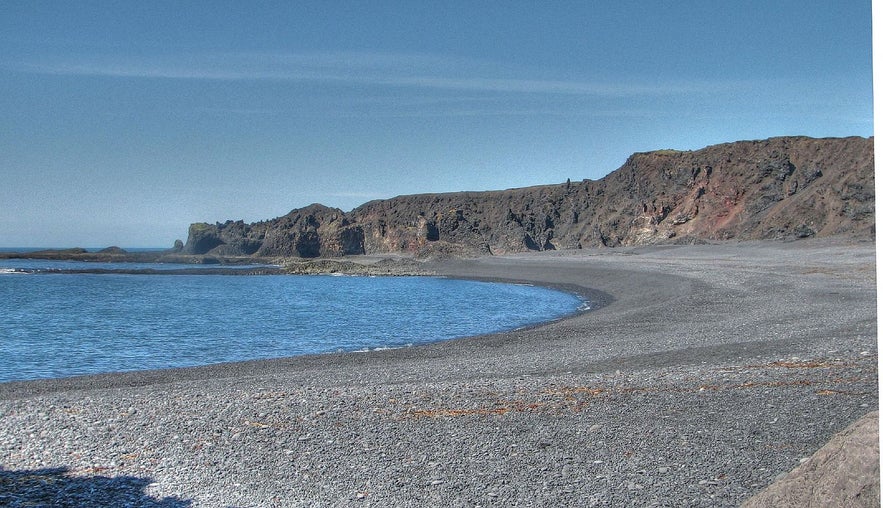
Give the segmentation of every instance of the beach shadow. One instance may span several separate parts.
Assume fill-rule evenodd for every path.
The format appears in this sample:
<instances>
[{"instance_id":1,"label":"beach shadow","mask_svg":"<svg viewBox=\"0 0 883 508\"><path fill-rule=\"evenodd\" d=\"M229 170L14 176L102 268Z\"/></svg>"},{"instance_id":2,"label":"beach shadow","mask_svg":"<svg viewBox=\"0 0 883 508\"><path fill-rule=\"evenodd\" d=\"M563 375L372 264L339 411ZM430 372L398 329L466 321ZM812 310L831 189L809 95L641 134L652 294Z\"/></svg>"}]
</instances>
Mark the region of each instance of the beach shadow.
<instances>
[{"instance_id":1,"label":"beach shadow","mask_svg":"<svg viewBox=\"0 0 883 508\"><path fill-rule=\"evenodd\" d=\"M67 467L30 470L6 470L0 467L0 506L9 507L72 507L94 506L98 507L123 506L154 508L183 508L191 506L191 501L173 497L155 498L146 494L145 489L153 481L149 478L142 478L130 476L71 476Z\"/></svg>"}]
</instances>

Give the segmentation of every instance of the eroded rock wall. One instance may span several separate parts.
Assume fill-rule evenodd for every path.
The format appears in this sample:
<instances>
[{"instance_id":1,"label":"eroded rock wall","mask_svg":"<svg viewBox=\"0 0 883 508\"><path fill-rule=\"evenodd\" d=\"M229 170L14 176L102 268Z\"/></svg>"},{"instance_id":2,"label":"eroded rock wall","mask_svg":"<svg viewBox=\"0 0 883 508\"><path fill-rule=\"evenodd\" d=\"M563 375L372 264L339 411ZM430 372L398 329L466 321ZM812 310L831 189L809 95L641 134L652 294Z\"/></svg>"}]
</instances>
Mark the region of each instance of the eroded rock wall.
<instances>
[{"instance_id":1,"label":"eroded rock wall","mask_svg":"<svg viewBox=\"0 0 883 508\"><path fill-rule=\"evenodd\" d=\"M184 253L197 254L326 257L354 254L390 253L460 255L501 254L511 252L719 240L779 239L837 235L874 236L873 139L783 137L716 145L695 151L662 150L631 155L622 167L601 179L499 191L409 195L369 202L349 212L312 204L274 220L252 224L236 222L192 225Z\"/></svg>"}]
</instances>

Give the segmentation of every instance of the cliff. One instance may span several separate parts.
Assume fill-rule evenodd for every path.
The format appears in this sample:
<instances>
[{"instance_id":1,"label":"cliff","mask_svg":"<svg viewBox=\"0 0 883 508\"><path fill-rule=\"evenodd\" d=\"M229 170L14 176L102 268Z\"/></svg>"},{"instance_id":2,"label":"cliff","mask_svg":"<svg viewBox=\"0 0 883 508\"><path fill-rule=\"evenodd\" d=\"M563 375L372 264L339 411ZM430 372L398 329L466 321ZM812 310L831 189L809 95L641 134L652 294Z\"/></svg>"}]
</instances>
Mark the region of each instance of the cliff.
<instances>
[{"instance_id":1,"label":"cliff","mask_svg":"<svg viewBox=\"0 0 883 508\"><path fill-rule=\"evenodd\" d=\"M344 255L386 253L475 255L540 250L731 240L780 239L841 235L869 238L874 236L873 138L833 138L782 137L759 141L745 141L716 145L694 151L662 150L631 155L623 166L601 179L499 191L411 195L369 202L349 212L316 204L296 210L276 219L252 224L237 222L192 224L183 253L193 255L327 257Z\"/></svg>"}]
</instances>

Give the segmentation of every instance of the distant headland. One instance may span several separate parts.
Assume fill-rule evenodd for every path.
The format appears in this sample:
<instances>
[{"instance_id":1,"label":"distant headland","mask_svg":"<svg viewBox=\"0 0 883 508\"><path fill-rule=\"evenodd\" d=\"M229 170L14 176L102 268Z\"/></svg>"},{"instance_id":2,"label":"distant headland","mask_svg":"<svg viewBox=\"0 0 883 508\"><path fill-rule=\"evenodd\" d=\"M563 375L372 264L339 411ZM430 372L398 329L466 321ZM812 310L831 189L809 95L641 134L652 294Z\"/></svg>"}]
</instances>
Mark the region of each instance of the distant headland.
<instances>
[{"instance_id":1,"label":"distant headland","mask_svg":"<svg viewBox=\"0 0 883 508\"><path fill-rule=\"evenodd\" d=\"M787 239L841 235L871 239L875 229L873 138L838 138L778 137L765 140L721 144L694 151L662 150L631 155L625 164L602 179L497 191L410 195L368 202L349 212L316 204L297 209L277 219L249 224L240 221L192 224L181 253L186 255L320 257L367 254L405 254L420 257L439 255L492 255L528 251L734 240Z\"/></svg>"},{"instance_id":2,"label":"distant headland","mask_svg":"<svg viewBox=\"0 0 883 508\"><path fill-rule=\"evenodd\" d=\"M530 251L745 240L843 236L867 240L875 235L873 138L835 138L777 137L764 140L718 144L694 151L661 150L632 154L621 167L601 179L495 191L410 195L368 202L348 212L318 204L296 209L279 218L248 224L242 221L191 224L186 242L177 241L170 250L158 252L127 252L114 246L94 253L79 249L31 252L28 256L58 259L237 263L279 258L327 258L354 255L405 255L416 258L478 256Z\"/></svg>"}]
</instances>

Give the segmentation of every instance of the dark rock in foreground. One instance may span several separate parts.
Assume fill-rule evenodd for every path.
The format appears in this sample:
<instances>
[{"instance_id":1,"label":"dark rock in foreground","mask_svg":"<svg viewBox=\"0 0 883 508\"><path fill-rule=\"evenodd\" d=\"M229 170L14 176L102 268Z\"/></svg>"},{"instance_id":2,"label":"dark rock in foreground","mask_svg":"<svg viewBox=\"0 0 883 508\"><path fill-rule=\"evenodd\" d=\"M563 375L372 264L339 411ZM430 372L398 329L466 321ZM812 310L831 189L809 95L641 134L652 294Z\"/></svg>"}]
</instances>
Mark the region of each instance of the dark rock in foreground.
<instances>
[{"instance_id":1,"label":"dark rock in foreground","mask_svg":"<svg viewBox=\"0 0 883 508\"><path fill-rule=\"evenodd\" d=\"M743 504L741 508L790 507L832 506L845 507L880 507L880 499L879 412L872 411L833 438L807 461L788 474Z\"/></svg>"}]
</instances>

